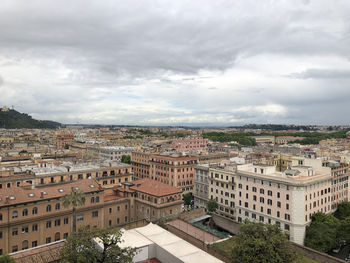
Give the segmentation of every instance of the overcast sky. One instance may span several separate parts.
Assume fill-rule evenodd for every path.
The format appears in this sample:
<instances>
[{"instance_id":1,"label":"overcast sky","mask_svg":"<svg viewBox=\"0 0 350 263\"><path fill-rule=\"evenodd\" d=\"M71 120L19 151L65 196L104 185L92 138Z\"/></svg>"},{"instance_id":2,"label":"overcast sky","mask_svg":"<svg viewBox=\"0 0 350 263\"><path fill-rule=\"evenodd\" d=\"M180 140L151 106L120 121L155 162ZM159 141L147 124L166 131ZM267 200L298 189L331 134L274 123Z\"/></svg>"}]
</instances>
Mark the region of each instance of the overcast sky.
<instances>
[{"instance_id":1,"label":"overcast sky","mask_svg":"<svg viewBox=\"0 0 350 263\"><path fill-rule=\"evenodd\" d=\"M153 125L167 124L180 125L220 124L233 125L252 123L312 124L350 124L350 0L230 0L226 1L214 0L163 0L155 1L139 0L111 1L65 0L54 1L44 0L0 0L0 105L14 106L17 110L31 114L34 118L55 120L64 123L126 124Z\"/></svg>"}]
</instances>

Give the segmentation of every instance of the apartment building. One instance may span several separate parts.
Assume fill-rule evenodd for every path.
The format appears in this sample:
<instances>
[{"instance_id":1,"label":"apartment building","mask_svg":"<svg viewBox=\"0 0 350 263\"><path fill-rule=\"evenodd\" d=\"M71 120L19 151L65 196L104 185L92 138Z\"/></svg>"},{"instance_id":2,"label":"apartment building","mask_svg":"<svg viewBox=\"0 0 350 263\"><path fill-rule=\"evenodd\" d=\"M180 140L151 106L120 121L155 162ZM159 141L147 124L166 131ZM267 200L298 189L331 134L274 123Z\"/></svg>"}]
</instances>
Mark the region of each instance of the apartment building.
<instances>
[{"instance_id":1,"label":"apartment building","mask_svg":"<svg viewBox=\"0 0 350 263\"><path fill-rule=\"evenodd\" d=\"M100 147L99 150L100 157L107 160L116 161L120 162L123 155L131 155L131 152L135 150L136 149L131 147L117 146L107 146L103 147Z\"/></svg>"},{"instance_id":2,"label":"apartment building","mask_svg":"<svg viewBox=\"0 0 350 263\"><path fill-rule=\"evenodd\" d=\"M235 210L236 204L236 179L237 165L234 164L230 165L218 165L210 165L209 170L210 189L209 193L210 199L213 199L217 201L218 205L217 213L230 219L235 220L236 218L236 214Z\"/></svg>"},{"instance_id":3,"label":"apartment building","mask_svg":"<svg viewBox=\"0 0 350 263\"><path fill-rule=\"evenodd\" d=\"M204 208L206 208L207 203L209 199L209 165L197 165L195 168L195 176L194 197L194 203L195 207Z\"/></svg>"},{"instance_id":4,"label":"apartment building","mask_svg":"<svg viewBox=\"0 0 350 263\"><path fill-rule=\"evenodd\" d=\"M0 191L0 254L9 253L34 247L67 238L72 230L72 207L64 207L62 203L62 197L70 193L72 188L83 191L86 198L85 204L77 209L77 227L85 226L92 227L121 227L126 224L142 219L150 221L156 221L163 217L175 216L181 212L181 191L176 188L148 179L139 180L134 183L126 182L122 186L104 189L94 179L83 179L83 180L42 187L34 187L28 183L17 188L8 188Z\"/></svg>"},{"instance_id":5,"label":"apartment building","mask_svg":"<svg viewBox=\"0 0 350 263\"><path fill-rule=\"evenodd\" d=\"M64 148L71 143L74 139L74 134L70 133L59 132L56 136L56 147L59 148Z\"/></svg>"},{"instance_id":6,"label":"apartment building","mask_svg":"<svg viewBox=\"0 0 350 263\"><path fill-rule=\"evenodd\" d=\"M190 152L197 151L207 151L207 147L209 142L209 140L201 137L182 137L173 140L170 146L170 148L174 149L179 152L187 152L192 151Z\"/></svg>"},{"instance_id":7,"label":"apartment building","mask_svg":"<svg viewBox=\"0 0 350 263\"><path fill-rule=\"evenodd\" d=\"M158 181L176 187L184 192L193 192L194 182L195 165L198 163L198 156L190 156L174 155L152 154L150 158L150 179Z\"/></svg>"},{"instance_id":8,"label":"apartment building","mask_svg":"<svg viewBox=\"0 0 350 263\"><path fill-rule=\"evenodd\" d=\"M248 164L238 166L236 179L237 187L236 203L237 215L237 220L241 222L246 219L279 225L282 229L286 231L291 241L299 244L303 244L306 226L311 222L312 215L317 212L321 212L328 213L332 212L332 178L330 168L324 168L301 165L293 166L283 172L276 172L274 166Z\"/></svg>"},{"instance_id":9,"label":"apartment building","mask_svg":"<svg viewBox=\"0 0 350 263\"><path fill-rule=\"evenodd\" d=\"M57 184L65 182L71 182L90 178L95 179L104 187L117 186L124 182L132 182L132 170L131 165L119 163L80 163L76 164L69 162L51 162L41 161L34 165L27 165L14 168L13 172L8 173L9 176L3 176L0 180L0 188L12 188L18 187L24 183L27 183L38 186Z\"/></svg>"},{"instance_id":10,"label":"apartment building","mask_svg":"<svg viewBox=\"0 0 350 263\"><path fill-rule=\"evenodd\" d=\"M150 159L151 153L145 152L139 152L133 151L131 154L131 160L132 170L134 174L134 178L136 179L149 178L150 170Z\"/></svg>"}]
</instances>

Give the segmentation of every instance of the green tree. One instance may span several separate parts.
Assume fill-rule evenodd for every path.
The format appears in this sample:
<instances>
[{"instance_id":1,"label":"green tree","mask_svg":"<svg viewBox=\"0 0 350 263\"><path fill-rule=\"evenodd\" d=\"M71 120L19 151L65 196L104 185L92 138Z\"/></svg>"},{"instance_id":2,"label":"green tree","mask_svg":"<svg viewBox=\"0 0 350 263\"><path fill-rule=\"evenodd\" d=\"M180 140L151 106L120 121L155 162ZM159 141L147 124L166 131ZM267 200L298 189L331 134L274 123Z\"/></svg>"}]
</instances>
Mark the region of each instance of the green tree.
<instances>
[{"instance_id":1,"label":"green tree","mask_svg":"<svg viewBox=\"0 0 350 263\"><path fill-rule=\"evenodd\" d=\"M290 263L297 259L298 255L294 251L291 244L287 239L284 233L283 234L277 225L273 225L246 221L240 228L240 233L235 238L231 256L231 263L248 263L252 262L257 263Z\"/></svg>"},{"instance_id":2,"label":"green tree","mask_svg":"<svg viewBox=\"0 0 350 263\"><path fill-rule=\"evenodd\" d=\"M334 214L334 216L340 220L342 220L350 216L350 202L343 202L339 204L338 203L338 207Z\"/></svg>"},{"instance_id":3,"label":"green tree","mask_svg":"<svg viewBox=\"0 0 350 263\"><path fill-rule=\"evenodd\" d=\"M69 149L69 144L66 144L64 147L64 149Z\"/></svg>"},{"instance_id":4,"label":"green tree","mask_svg":"<svg viewBox=\"0 0 350 263\"><path fill-rule=\"evenodd\" d=\"M130 164L131 162L131 156L129 155L122 155L121 162L124 163Z\"/></svg>"},{"instance_id":5,"label":"green tree","mask_svg":"<svg viewBox=\"0 0 350 263\"><path fill-rule=\"evenodd\" d=\"M340 227L338 233L338 237L337 241L344 240L345 240L348 245L350 242L350 217L348 217L340 221Z\"/></svg>"},{"instance_id":6,"label":"green tree","mask_svg":"<svg viewBox=\"0 0 350 263\"><path fill-rule=\"evenodd\" d=\"M206 206L208 211L211 212L215 212L218 207L218 203L213 199L212 199L207 202L207 206Z\"/></svg>"},{"instance_id":7,"label":"green tree","mask_svg":"<svg viewBox=\"0 0 350 263\"><path fill-rule=\"evenodd\" d=\"M185 193L187 194L183 194L183 200L185 204L185 205L189 206L191 203L192 197L191 193Z\"/></svg>"},{"instance_id":8,"label":"green tree","mask_svg":"<svg viewBox=\"0 0 350 263\"><path fill-rule=\"evenodd\" d=\"M326 252L337 246L337 236L340 225L340 221L337 218L330 214L317 213L313 215L311 224L306 229L305 239L304 241L305 245L309 247L322 252Z\"/></svg>"},{"instance_id":9,"label":"green tree","mask_svg":"<svg viewBox=\"0 0 350 263\"><path fill-rule=\"evenodd\" d=\"M0 257L0 263L15 263L15 260L13 258L6 254L2 255Z\"/></svg>"},{"instance_id":10,"label":"green tree","mask_svg":"<svg viewBox=\"0 0 350 263\"><path fill-rule=\"evenodd\" d=\"M83 206L85 203L85 195L83 191L79 190L76 189L72 187L71 192L68 196L67 193L62 199L63 206L66 207L72 206L73 214L73 224L72 231L75 232L76 232L76 207Z\"/></svg>"},{"instance_id":11,"label":"green tree","mask_svg":"<svg viewBox=\"0 0 350 263\"><path fill-rule=\"evenodd\" d=\"M73 233L68 237L65 245L60 252L60 257L62 262L83 263L112 263L116 262L125 263L131 263L133 257L136 253L136 249L130 247L122 248L117 245L122 242L121 238L122 234L118 229L100 229L96 228L91 230L85 227L81 227L77 232ZM96 246L97 242L100 246Z\"/></svg>"}]
</instances>

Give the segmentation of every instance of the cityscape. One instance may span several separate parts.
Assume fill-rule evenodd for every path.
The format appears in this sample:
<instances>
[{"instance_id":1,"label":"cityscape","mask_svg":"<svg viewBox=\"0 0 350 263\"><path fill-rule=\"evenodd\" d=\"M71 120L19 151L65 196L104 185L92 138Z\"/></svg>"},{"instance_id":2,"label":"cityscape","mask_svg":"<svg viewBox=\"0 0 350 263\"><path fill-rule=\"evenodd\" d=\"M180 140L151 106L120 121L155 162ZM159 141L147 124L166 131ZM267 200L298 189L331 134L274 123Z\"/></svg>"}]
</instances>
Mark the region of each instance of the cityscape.
<instances>
[{"instance_id":1,"label":"cityscape","mask_svg":"<svg viewBox=\"0 0 350 263\"><path fill-rule=\"evenodd\" d=\"M220 263L333 263L350 262L350 117L349 113L350 83L350 3L345 0L333 2L325 0L271 1L167 1L65 1L60 2L5 0L0 3L0 207L0 262L13 263L101 262L114 263Z\"/></svg>"}]
</instances>

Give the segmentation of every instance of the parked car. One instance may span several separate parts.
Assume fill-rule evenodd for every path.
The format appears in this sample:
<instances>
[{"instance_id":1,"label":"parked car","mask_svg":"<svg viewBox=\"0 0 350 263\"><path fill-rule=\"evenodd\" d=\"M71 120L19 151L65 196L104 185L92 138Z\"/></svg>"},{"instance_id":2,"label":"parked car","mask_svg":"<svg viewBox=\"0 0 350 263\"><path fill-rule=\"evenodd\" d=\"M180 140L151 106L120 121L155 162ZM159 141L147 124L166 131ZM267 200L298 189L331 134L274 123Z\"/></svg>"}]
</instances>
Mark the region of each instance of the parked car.
<instances>
[{"instance_id":1,"label":"parked car","mask_svg":"<svg viewBox=\"0 0 350 263\"><path fill-rule=\"evenodd\" d=\"M341 247L338 247L331 250L333 251L331 252L335 253L339 253L341 249Z\"/></svg>"}]
</instances>

